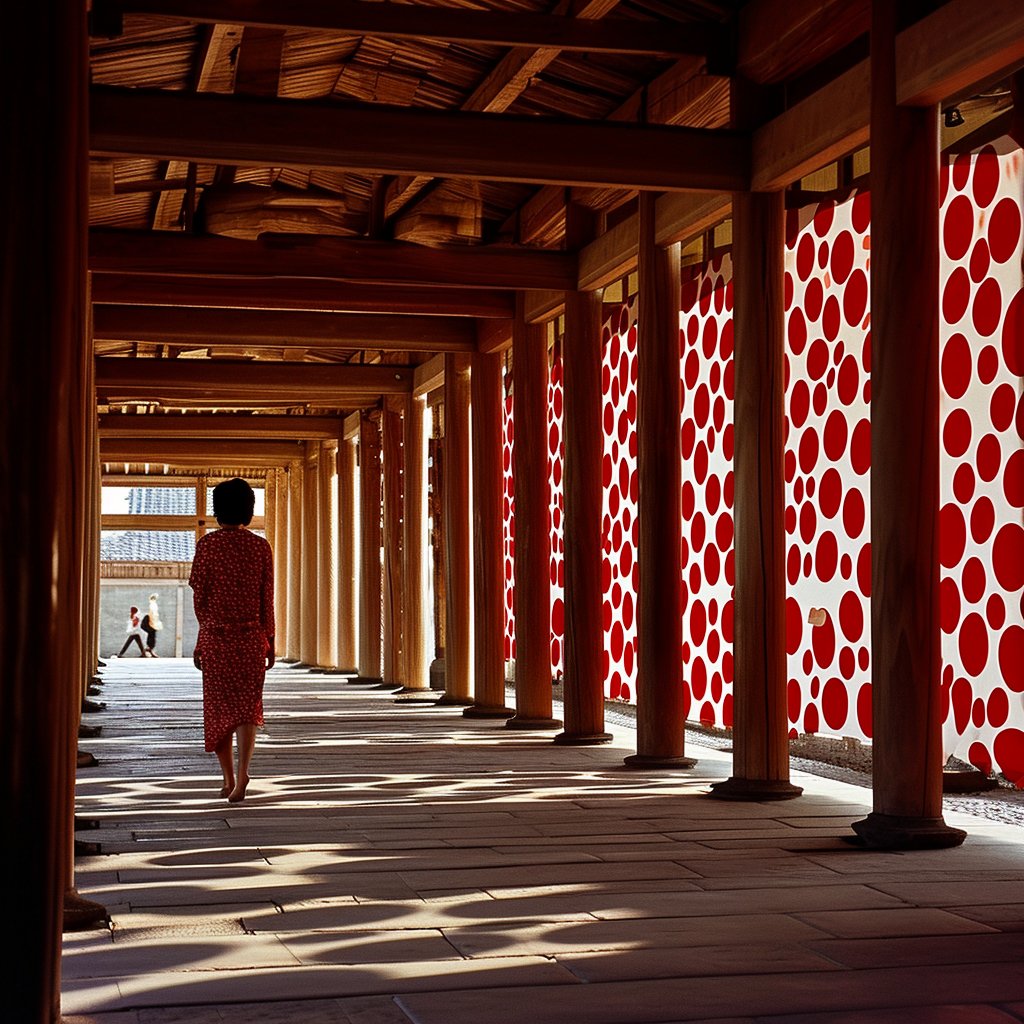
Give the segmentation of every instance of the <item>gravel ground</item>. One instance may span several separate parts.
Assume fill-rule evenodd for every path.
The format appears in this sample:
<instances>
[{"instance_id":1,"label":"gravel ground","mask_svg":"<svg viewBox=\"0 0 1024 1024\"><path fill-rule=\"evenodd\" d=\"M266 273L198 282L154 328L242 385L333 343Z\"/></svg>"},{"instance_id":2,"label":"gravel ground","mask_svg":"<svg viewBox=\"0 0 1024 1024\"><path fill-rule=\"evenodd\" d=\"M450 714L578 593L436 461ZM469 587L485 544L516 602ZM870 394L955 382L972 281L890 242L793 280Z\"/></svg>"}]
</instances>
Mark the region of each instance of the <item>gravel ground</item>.
<instances>
[{"instance_id":1,"label":"gravel ground","mask_svg":"<svg viewBox=\"0 0 1024 1024\"><path fill-rule=\"evenodd\" d=\"M797 770L870 789L872 784L871 771L871 746L855 742L814 737L792 741L791 766ZM998 774L999 788L976 793L948 794L943 797L943 809L968 813L1002 823L1024 826L1024 791L1019 790ZM687 726L686 738L693 743L720 750L729 750L732 746L732 736L720 732ZM636 706L618 701L605 701L605 718L608 723L628 728L636 728ZM556 715L561 713L562 686L558 684L552 688ZM972 766L951 758L946 767L957 770L969 771ZM508 692L513 695L514 687L508 686Z\"/></svg>"}]
</instances>

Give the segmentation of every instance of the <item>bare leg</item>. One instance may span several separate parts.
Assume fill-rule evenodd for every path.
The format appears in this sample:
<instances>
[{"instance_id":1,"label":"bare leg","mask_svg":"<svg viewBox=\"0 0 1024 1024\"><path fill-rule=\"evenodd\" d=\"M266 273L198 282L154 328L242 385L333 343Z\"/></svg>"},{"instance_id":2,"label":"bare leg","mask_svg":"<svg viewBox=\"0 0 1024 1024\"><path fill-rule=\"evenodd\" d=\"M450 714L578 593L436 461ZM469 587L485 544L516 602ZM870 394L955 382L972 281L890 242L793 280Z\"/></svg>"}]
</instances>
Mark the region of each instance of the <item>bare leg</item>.
<instances>
[{"instance_id":1,"label":"bare leg","mask_svg":"<svg viewBox=\"0 0 1024 1024\"><path fill-rule=\"evenodd\" d=\"M231 793L235 786L235 779L232 762L232 744L233 734L229 731L215 749L219 760L224 780L224 784L220 792L220 796L225 797Z\"/></svg>"},{"instance_id":2,"label":"bare leg","mask_svg":"<svg viewBox=\"0 0 1024 1024\"><path fill-rule=\"evenodd\" d=\"M242 723L237 726L238 746L238 763L235 786L228 798L230 802L240 802L244 799L249 777L248 770L254 748L256 728L255 723Z\"/></svg>"}]
</instances>

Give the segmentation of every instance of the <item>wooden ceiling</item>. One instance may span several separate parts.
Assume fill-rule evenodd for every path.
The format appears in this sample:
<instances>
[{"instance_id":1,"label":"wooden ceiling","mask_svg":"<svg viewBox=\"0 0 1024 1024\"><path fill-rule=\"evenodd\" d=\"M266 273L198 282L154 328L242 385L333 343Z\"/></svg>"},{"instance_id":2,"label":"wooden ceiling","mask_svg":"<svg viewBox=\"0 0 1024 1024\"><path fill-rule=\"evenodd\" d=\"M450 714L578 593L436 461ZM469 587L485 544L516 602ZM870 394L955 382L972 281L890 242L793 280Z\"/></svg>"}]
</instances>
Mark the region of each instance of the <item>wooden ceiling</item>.
<instances>
[{"instance_id":1,"label":"wooden ceiling","mask_svg":"<svg viewBox=\"0 0 1024 1024\"><path fill-rule=\"evenodd\" d=\"M90 248L99 395L106 430L115 415L211 409L335 415L378 400L382 392L369 376L334 386L328 369L406 374L438 352L501 347L520 290L534 319L553 315L565 289L604 285L632 268L637 190L657 190L659 241L693 238L729 215L729 191L781 187L867 141L863 88L870 0L558 0L450 0L440 3L351 0L92 0ZM934 48L906 63L910 89L951 89ZM593 242L583 249L564 245L568 206ZM308 381L258 363L307 363ZM758 117L734 120L729 102L739 94ZM919 4L921 18L963 3Z\"/></svg>"}]
</instances>

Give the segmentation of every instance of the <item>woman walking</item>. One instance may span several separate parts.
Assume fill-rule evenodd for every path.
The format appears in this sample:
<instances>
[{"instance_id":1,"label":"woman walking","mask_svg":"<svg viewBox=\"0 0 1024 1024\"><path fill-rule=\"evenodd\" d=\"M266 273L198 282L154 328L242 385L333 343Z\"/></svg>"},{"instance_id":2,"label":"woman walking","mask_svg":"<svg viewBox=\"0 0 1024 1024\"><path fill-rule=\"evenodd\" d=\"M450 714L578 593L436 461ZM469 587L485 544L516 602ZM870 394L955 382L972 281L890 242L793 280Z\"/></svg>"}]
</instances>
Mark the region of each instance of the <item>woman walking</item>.
<instances>
[{"instance_id":1,"label":"woman walking","mask_svg":"<svg viewBox=\"0 0 1024 1024\"><path fill-rule=\"evenodd\" d=\"M131 606L127 626L127 638L122 648L116 657L120 658L125 656L126 652L133 641L138 645L140 652L140 656L145 657L146 653L141 640L142 629L136 606Z\"/></svg>"},{"instance_id":2,"label":"woman walking","mask_svg":"<svg viewBox=\"0 0 1024 1024\"><path fill-rule=\"evenodd\" d=\"M194 593L194 607L200 627L193 663L203 672L205 750L217 752L224 784L220 794L232 802L241 802L245 796L257 725L264 724L262 696L265 671L273 666L275 633L272 554L269 542L246 529L252 518L255 499L252 489L244 480L237 478L220 483L213 491L214 513L221 528L202 537L197 543L189 584ZM238 734L237 771L232 763L233 735Z\"/></svg>"}]
</instances>

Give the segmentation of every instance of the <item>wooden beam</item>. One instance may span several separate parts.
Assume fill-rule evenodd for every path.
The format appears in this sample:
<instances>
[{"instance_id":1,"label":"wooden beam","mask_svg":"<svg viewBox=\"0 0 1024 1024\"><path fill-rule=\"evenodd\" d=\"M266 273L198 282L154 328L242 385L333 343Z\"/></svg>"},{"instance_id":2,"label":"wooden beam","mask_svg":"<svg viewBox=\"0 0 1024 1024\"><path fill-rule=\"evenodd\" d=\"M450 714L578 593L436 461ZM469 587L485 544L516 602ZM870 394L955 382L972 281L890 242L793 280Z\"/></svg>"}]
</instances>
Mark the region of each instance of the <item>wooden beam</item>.
<instances>
[{"instance_id":1,"label":"wooden beam","mask_svg":"<svg viewBox=\"0 0 1024 1024\"><path fill-rule=\"evenodd\" d=\"M242 441L159 439L102 438L100 444L100 461L106 463L154 463L189 466L223 464L257 466L284 465L301 455L303 442L246 440Z\"/></svg>"},{"instance_id":2,"label":"wooden beam","mask_svg":"<svg viewBox=\"0 0 1024 1024\"><path fill-rule=\"evenodd\" d=\"M357 440L359 435L361 419L361 415L358 411L350 414L343 419L343 430L342 439L346 441Z\"/></svg>"},{"instance_id":3,"label":"wooden beam","mask_svg":"<svg viewBox=\"0 0 1024 1024\"><path fill-rule=\"evenodd\" d=\"M392 39L436 39L450 42L503 47L550 47L570 51L651 55L717 54L725 50L729 42L726 26L712 23L683 24L661 21L614 20L610 22L527 13L515 13L344 0L249 0L243 5L227 0L115 0L100 5L126 12L153 14L202 23L233 22L249 27L322 30L350 35Z\"/></svg>"},{"instance_id":4,"label":"wooden beam","mask_svg":"<svg viewBox=\"0 0 1024 1024\"><path fill-rule=\"evenodd\" d=\"M198 275L237 277L309 278L383 284L477 288L534 288L563 289L576 287L576 254L492 247L428 248L402 243L295 235L270 236L255 242L210 236L93 229L89 236L89 269L98 272L135 273L191 277Z\"/></svg>"},{"instance_id":5,"label":"wooden beam","mask_svg":"<svg viewBox=\"0 0 1024 1024\"><path fill-rule=\"evenodd\" d=\"M203 414L181 415L130 415L110 413L99 416L99 429L101 438L230 439L271 438L275 440L332 440L342 436L343 422L340 417L259 415L225 415Z\"/></svg>"},{"instance_id":6,"label":"wooden beam","mask_svg":"<svg viewBox=\"0 0 1024 1024\"><path fill-rule=\"evenodd\" d=\"M104 514L102 518L101 530L176 530L193 532L196 528L198 520L205 523L207 516L186 515L129 514L120 515ZM254 517L249 526L254 529L263 529L265 516ZM148 485L153 485L151 480Z\"/></svg>"},{"instance_id":7,"label":"wooden beam","mask_svg":"<svg viewBox=\"0 0 1024 1024\"><path fill-rule=\"evenodd\" d=\"M396 351L473 351L476 347L475 325L468 318L303 311L251 310L199 307L176 307L128 305L101 305L94 307L94 338L103 341L126 341L252 349L256 347L370 349Z\"/></svg>"},{"instance_id":8,"label":"wooden beam","mask_svg":"<svg viewBox=\"0 0 1024 1024\"><path fill-rule=\"evenodd\" d=\"M93 87L90 94L91 151L100 156L178 159L265 167L324 168L376 173L425 174L473 179L680 191L738 191L750 187L750 138L740 133L655 125L644 125L388 107L381 104L331 104L186 94L172 91Z\"/></svg>"},{"instance_id":9,"label":"wooden beam","mask_svg":"<svg viewBox=\"0 0 1024 1024\"><path fill-rule=\"evenodd\" d=\"M444 378L445 363L443 354L439 354L417 367L414 372L412 394L413 398L422 398L444 384Z\"/></svg>"},{"instance_id":10,"label":"wooden beam","mask_svg":"<svg viewBox=\"0 0 1024 1024\"><path fill-rule=\"evenodd\" d=\"M493 319L479 322L477 328L477 348L480 353L491 354L503 351L511 346L514 320L510 319L500 320Z\"/></svg>"},{"instance_id":11,"label":"wooden beam","mask_svg":"<svg viewBox=\"0 0 1024 1024\"><path fill-rule=\"evenodd\" d=\"M350 284L303 279L269 278L170 277L126 273L96 273L92 280L93 304L134 304L156 306L199 306L259 309L283 309L497 318L508 318L514 314L514 292L477 289L437 289Z\"/></svg>"},{"instance_id":12,"label":"wooden beam","mask_svg":"<svg viewBox=\"0 0 1024 1024\"><path fill-rule=\"evenodd\" d=\"M102 357L96 359L97 393L113 404L157 400L157 396L209 401L216 406L257 404L264 401L301 404L316 403L327 406L352 408L364 404L369 396L411 393L413 371L407 367L381 366L239 362L215 360L151 360Z\"/></svg>"}]
</instances>

